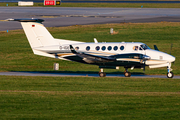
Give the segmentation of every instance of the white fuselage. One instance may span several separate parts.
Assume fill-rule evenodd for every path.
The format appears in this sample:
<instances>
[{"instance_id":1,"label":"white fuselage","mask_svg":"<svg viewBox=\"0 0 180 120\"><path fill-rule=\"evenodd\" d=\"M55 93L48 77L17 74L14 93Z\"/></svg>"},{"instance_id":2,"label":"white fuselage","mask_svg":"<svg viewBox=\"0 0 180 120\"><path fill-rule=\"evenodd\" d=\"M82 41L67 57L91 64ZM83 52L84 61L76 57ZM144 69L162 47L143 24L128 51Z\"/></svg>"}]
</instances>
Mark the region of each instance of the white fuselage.
<instances>
[{"instance_id":1,"label":"white fuselage","mask_svg":"<svg viewBox=\"0 0 180 120\"><path fill-rule=\"evenodd\" d=\"M150 49L146 44L138 42L115 42L117 43L111 42L104 42L100 43L95 39L94 38L94 43L88 43L76 41L60 39L55 39L43 25L42 22L45 20L39 19L35 19L31 18L33 19L7 19L7 21L17 21L21 22L21 24L28 39L30 45L34 53L34 54L49 57L66 60L75 61L77 62L98 65L101 69L100 76L104 76L106 75L102 72L102 68L119 68L119 66L124 66L125 70L125 76L129 78L130 74L127 70L129 68L143 68L145 71L145 66L149 66L151 68L167 67L168 72L167 77L172 79L173 75L171 67L171 63L175 61L175 57L166 53L160 52L156 46L155 47L156 50Z\"/></svg>"},{"instance_id":2,"label":"white fuselage","mask_svg":"<svg viewBox=\"0 0 180 120\"><path fill-rule=\"evenodd\" d=\"M82 53L87 53L91 55L107 57L107 56L111 56L121 54L121 55L126 54L143 54L146 60L145 64L151 68L164 67L168 66L168 64L173 62L175 61L175 57L166 53L159 51L151 49L144 44L145 43L135 42L117 42L115 43L111 42L93 43L73 42L75 43L67 44L67 43L60 45L56 46L42 47L33 49L41 51L48 53L54 53L58 54L59 58L60 59L64 59L71 60L66 58L68 57L66 56L71 56L73 55L69 47L69 45L72 45L77 52ZM134 60L138 62L142 59L140 57L138 60ZM119 59L116 60L120 60L120 57ZM127 59L122 58L125 60ZM145 47L145 48L142 47L146 46Z\"/></svg>"},{"instance_id":3,"label":"white fuselage","mask_svg":"<svg viewBox=\"0 0 180 120\"><path fill-rule=\"evenodd\" d=\"M136 53L145 55L150 57L146 60L146 65L150 66L151 67L162 64L162 68L163 67L168 65L165 64L170 63L175 61L175 57L166 53L159 51L148 48L149 49L144 49L140 46L142 45L146 45L143 43L138 43L140 42L133 43L127 42L129 43L121 42L117 43L109 42L107 42L102 43L88 43L72 44L72 45L78 53L79 52L84 52L89 54L103 56L107 56L119 54L129 54ZM63 52L64 54L64 51L68 52L68 51L70 52L69 48L69 44L67 44L60 47L66 49L62 49L58 52Z\"/></svg>"}]
</instances>

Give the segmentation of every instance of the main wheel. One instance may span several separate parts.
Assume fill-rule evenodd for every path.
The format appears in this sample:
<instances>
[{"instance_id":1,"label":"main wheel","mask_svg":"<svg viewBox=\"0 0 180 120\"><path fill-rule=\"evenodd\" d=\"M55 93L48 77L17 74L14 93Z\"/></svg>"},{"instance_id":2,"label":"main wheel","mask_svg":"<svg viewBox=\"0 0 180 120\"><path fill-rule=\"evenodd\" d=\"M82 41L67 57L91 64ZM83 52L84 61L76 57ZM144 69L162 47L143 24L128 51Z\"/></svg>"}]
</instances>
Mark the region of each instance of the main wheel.
<instances>
[{"instance_id":1,"label":"main wheel","mask_svg":"<svg viewBox=\"0 0 180 120\"><path fill-rule=\"evenodd\" d=\"M131 75L131 73L129 72L125 72L124 75L126 77L130 77Z\"/></svg>"},{"instance_id":2,"label":"main wheel","mask_svg":"<svg viewBox=\"0 0 180 120\"><path fill-rule=\"evenodd\" d=\"M169 72L168 74L167 72L167 77L169 78L173 78L174 75L173 72Z\"/></svg>"},{"instance_id":3,"label":"main wheel","mask_svg":"<svg viewBox=\"0 0 180 120\"><path fill-rule=\"evenodd\" d=\"M101 77L106 77L106 73L102 72L100 72L99 75Z\"/></svg>"}]
</instances>

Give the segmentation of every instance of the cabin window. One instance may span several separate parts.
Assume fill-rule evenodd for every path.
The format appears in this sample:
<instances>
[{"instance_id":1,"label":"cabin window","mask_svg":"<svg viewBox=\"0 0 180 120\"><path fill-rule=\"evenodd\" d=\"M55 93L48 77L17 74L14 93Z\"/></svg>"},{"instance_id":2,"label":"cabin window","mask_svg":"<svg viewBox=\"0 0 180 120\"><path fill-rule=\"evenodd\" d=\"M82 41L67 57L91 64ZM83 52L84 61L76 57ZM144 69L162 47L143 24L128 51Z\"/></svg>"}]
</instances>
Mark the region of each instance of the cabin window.
<instances>
[{"instance_id":1,"label":"cabin window","mask_svg":"<svg viewBox=\"0 0 180 120\"><path fill-rule=\"evenodd\" d=\"M111 46L108 46L108 49L109 51L113 49L112 48Z\"/></svg>"},{"instance_id":2,"label":"cabin window","mask_svg":"<svg viewBox=\"0 0 180 120\"><path fill-rule=\"evenodd\" d=\"M95 49L98 51L100 50L100 47L98 46L97 45Z\"/></svg>"},{"instance_id":3,"label":"cabin window","mask_svg":"<svg viewBox=\"0 0 180 120\"><path fill-rule=\"evenodd\" d=\"M124 50L124 46L122 46L121 45L120 50Z\"/></svg>"},{"instance_id":4,"label":"cabin window","mask_svg":"<svg viewBox=\"0 0 180 120\"><path fill-rule=\"evenodd\" d=\"M104 51L106 48L104 45L101 49Z\"/></svg>"},{"instance_id":5,"label":"cabin window","mask_svg":"<svg viewBox=\"0 0 180 120\"><path fill-rule=\"evenodd\" d=\"M79 47L75 47L75 50L79 50Z\"/></svg>"},{"instance_id":6,"label":"cabin window","mask_svg":"<svg viewBox=\"0 0 180 120\"><path fill-rule=\"evenodd\" d=\"M86 49L88 52L90 50L90 46L87 46Z\"/></svg>"},{"instance_id":7,"label":"cabin window","mask_svg":"<svg viewBox=\"0 0 180 120\"><path fill-rule=\"evenodd\" d=\"M133 49L133 50L137 51L138 50L138 46L134 46Z\"/></svg>"},{"instance_id":8,"label":"cabin window","mask_svg":"<svg viewBox=\"0 0 180 120\"><path fill-rule=\"evenodd\" d=\"M117 46L114 46L114 47L115 52L118 48Z\"/></svg>"}]
</instances>

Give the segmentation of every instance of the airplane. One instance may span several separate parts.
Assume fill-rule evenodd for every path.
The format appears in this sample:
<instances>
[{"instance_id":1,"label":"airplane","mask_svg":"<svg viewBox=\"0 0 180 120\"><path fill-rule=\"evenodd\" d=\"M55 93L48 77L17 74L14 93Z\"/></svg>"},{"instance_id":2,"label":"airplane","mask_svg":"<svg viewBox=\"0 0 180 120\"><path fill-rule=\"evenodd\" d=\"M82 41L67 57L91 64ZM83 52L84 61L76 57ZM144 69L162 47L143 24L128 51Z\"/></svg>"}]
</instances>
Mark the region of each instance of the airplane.
<instances>
[{"instance_id":1,"label":"airplane","mask_svg":"<svg viewBox=\"0 0 180 120\"><path fill-rule=\"evenodd\" d=\"M44 26L42 23L45 20L41 19L30 18L24 19L10 19L5 20L8 21L16 21L20 22L23 28L28 40L34 54L42 56L77 62L88 64L96 65L100 67L99 76L105 78L106 74L103 70L104 68L117 69L121 66L125 68L124 75L126 77L130 77L131 73L127 70L130 69L140 68L145 70L146 65L150 68L154 68L167 67L167 78L173 78L174 75L171 68L171 64L175 61L175 57L169 54L159 51L156 45L154 45L154 49L149 48L146 44L139 42L98 42L97 39L94 39L94 42L90 43L61 39L55 39Z\"/></svg>"}]
</instances>

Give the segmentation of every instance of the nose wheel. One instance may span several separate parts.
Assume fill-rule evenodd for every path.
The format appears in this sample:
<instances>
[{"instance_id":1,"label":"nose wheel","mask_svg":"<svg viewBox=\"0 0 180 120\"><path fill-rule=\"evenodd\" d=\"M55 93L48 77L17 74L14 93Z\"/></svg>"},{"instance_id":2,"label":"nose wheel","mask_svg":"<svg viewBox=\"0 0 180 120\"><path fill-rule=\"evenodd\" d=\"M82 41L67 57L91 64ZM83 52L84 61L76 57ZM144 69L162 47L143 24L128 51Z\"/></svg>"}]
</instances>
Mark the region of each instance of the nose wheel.
<instances>
[{"instance_id":1,"label":"nose wheel","mask_svg":"<svg viewBox=\"0 0 180 120\"><path fill-rule=\"evenodd\" d=\"M170 62L168 67L167 65L167 72L168 70L167 77L168 78L173 78L174 76L173 72L170 71L172 71L171 67L171 63Z\"/></svg>"},{"instance_id":2,"label":"nose wheel","mask_svg":"<svg viewBox=\"0 0 180 120\"><path fill-rule=\"evenodd\" d=\"M173 72L169 72L168 74L167 72L167 77L169 78L173 78L174 75Z\"/></svg>"}]
</instances>

